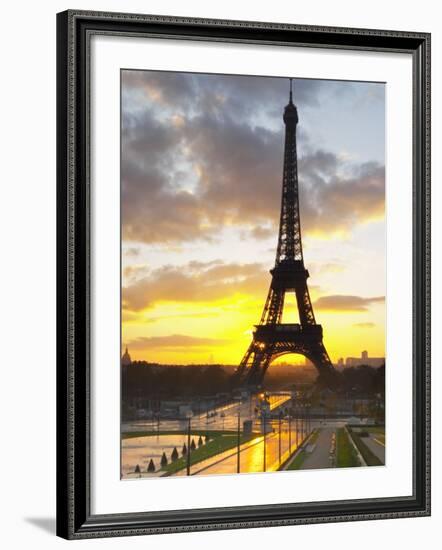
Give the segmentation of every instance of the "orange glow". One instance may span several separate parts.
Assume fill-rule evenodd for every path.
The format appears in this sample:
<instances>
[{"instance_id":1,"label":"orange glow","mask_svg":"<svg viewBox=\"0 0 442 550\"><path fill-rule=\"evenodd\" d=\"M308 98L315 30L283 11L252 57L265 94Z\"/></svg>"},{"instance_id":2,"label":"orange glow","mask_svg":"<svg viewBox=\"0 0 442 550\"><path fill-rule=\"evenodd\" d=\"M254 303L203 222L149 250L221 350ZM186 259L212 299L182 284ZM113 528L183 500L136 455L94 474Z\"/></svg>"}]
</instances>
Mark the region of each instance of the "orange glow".
<instances>
[{"instance_id":1,"label":"orange glow","mask_svg":"<svg viewBox=\"0 0 442 550\"><path fill-rule=\"evenodd\" d=\"M251 340L253 326L258 322L261 315L263 302L249 296L239 294L213 303L161 303L150 309L133 314L123 313L122 337L123 345L128 345L133 359L154 362L179 364L206 363L239 364ZM335 363L340 357L359 356L363 349L369 349L369 356L380 357L385 356L384 339L384 304L374 304L367 312L340 312L320 311L316 312L316 320L323 325L324 335L324 342L331 358ZM167 335L186 335L196 340L190 340L186 346L179 342L168 341L164 345L161 338ZM370 329L354 325L368 320ZM295 309L289 317L296 317Z\"/></svg>"}]
</instances>

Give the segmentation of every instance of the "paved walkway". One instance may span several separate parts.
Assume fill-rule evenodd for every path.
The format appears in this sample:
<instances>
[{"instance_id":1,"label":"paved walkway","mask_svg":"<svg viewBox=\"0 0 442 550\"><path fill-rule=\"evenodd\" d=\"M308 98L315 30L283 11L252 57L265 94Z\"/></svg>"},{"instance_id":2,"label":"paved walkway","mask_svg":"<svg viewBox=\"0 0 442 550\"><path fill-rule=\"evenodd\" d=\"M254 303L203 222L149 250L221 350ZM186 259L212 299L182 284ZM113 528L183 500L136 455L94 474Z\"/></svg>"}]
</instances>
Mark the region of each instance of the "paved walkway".
<instances>
[{"instance_id":1,"label":"paved walkway","mask_svg":"<svg viewBox=\"0 0 442 550\"><path fill-rule=\"evenodd\" d=\"M318 438L316 441L314 450L311 454L307 454L306 458L302 464L300 469L322 469L331 467L331 462L329 459L329 455L331 444L331 438L336 429L333 428L323 428L319 434Z\"/></svg>"},{"instance_id":2,"label":"paved walkway","mask_svg":"<svg viewBox=\"0 0 442 550\"><path fill-rule=\"evenodd\" d=\"M384 465L385 463L385 446L376 440L376 435L370 435L370 437L363 438L363 441L367 446L379 459Z\"/></svg>"}]
</instances>

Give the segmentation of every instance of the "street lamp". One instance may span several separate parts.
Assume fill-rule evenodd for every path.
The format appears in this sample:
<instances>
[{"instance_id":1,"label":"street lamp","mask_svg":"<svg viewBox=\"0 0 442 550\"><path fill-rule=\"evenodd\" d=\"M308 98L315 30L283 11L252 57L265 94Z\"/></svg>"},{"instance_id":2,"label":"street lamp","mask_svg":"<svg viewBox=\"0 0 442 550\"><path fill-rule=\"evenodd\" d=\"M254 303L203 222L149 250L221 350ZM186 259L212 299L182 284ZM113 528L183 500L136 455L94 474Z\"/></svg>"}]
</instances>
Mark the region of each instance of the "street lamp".
<instances>
[{"instance_id":1,"label":"street lamp","mask_svg":"<svg viewBox=\"0 0 442 550\"><path fill-rule=\"evenodd\" d=\"M291 454L291 445L292 447L291 438L291 414L289 411L288 419L289 443L289 454Z\"/></svg>"},{"instance_id":2,"label":"street lamp","mask_svg":"<svg viewBox=\"0 0 442 550\"><path fill-rule=\"evenodd\" d=\"M301 440L302 442L305 437L305 417L304 404L301 404L300 407L302 411L301 414Z\"/></svg>"},{"instance_id":3,"label":"street lamp","mask_svg":"<svg viewBox=\"0 0 442 550\"><path fill-rule=\"evenodd\" d=\"M240 428L240 408L238 409L237 424L237 473L240 473L240 433L241 435Z\"/></svg>"},{"instance_id":4,"label":"street lamp","mask_svg":"<svg viewBox=\"0 0 442 550\"><path fill-rule=\"evenodd\" d=\"M239 474L241 467L240 453L241 441L241 397L238 402L238 415L237 426L236 447L236 473Z\"/></svg>"},{"instance_id":5,"label":"street lamp","mask_svg":"<svg viewBox=\"0 0 442 550\"><path fill-rule=\"evenodd\" d=\"M279 412L278 427L279 432L278 439L278 450L279 464L281 464L281 428L282 420L281 411Z\"/></svg>"},{"instance_id":6,"label":"street lamp","mask_svg":"<svg viewBox=\"0 0 442 550\"><path fill-rule=\"evenodd\" d=\"M191 463L190 459L191 449L191 418L189 414L188 416L187 439L187 446L186 467L186 475L190 477L190 471Z\"/></svg>"},{"instance_id":7,"label":"street lamp","mask_svg":"<svg viewBox=\"0 0 442 550\"><path fill-rule=\"evenodd\" d=\"M266 411L264 410L262 411L263 425L264 434L263 447L263 471L266 472Z\"/></svg>"}]
</instances>

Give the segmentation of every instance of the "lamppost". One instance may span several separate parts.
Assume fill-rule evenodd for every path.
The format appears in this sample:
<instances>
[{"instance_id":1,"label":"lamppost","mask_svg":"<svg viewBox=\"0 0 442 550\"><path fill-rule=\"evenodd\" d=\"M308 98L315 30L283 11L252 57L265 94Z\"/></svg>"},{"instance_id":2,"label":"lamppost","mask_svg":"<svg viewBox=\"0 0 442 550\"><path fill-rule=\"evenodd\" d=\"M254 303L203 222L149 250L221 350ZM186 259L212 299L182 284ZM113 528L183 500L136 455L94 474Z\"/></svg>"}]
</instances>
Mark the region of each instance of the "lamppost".
<instances>
[{"instance_id":1,"label":"lamppost","mask_svg":"<svg viewBox=\"0 0 442 550\"><path fill-rule=\"evenodd\" d=\"M282 422L282 418L281 411L279 412L278 425L278 432L279 430L278 439L278 452L279 464L281 464L281 439L282 433L281 435Z\"/></svg>"},{"instance_id":2,"label":"lamppost","mask_svg":"<svg viewBox=\"0 0 442 550\"><path fill-rule=\"evenodd\" d=\"M301 440L302 442L305 437L305 417L304 404L300 404L301 414Z\"/></svg>"},{"instance_id":3,"label":"lamppost","mask_svg":"<svg viewBox=\"0 0 442 550\"><path fill-rule=\"evenodd\" d=\"M291 454L291 445L292 447L291 438L291 414L289 411L288 420L288 426L289 448L289 454Z\"/></svg>"},{"instance_id":4,"label":"lamppost","mask_svg":"<svg viewBox=\"0 0 442 550\"><path fill-rule=\"evenodd\" d=\"M237 424L237 473L240 473L240 434L241 436L240 427L240 408L238 409Z\"/></svg>"},{"instance_id":5,"label":"lamppost","mask_svg":"<svg viewBox=\"0 0 442 550\"><path fill-rule=\"evenodd\" d=\"M266 414L265 410L262 411L263 425L264 434L263 447L263 471L266 472Z\"/></svg>"},{"instance_id":6,"label":"lamppost","mask_svg":"<svg viewBox=\"0 0 442 550\"><path fill-rule=\"evenodd\" d=\"M189 414L188 418L187 437L187 442L186 471L186 475L190 477L190 469L191 463L190 459L191 449L191 418Z\"/></svg>"}]
</instances>

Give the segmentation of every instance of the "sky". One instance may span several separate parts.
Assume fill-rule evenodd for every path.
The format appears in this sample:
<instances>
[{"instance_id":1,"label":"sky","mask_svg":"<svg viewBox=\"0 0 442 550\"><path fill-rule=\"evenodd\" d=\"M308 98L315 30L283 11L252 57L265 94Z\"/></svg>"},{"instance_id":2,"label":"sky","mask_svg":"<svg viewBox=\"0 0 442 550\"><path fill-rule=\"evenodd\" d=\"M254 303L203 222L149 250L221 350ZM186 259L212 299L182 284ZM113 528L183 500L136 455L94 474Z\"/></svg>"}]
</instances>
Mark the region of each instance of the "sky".
<instances>
[{"instance_id":1,"label":"sky","mask_svg":"<svg viewBox=\"0 0 442 550\"><path fill-rule=\"evenodd\" d=\"M341 357L358 356L366 349L371 357L385 356L385 89L382 83L300 79L289 73L286 78L125 70L121 74L121 200L122 222L122 345L128 346L132 359L175 364L220 363L238 365L251 340L253 325L259 322L271 279L269 272L275 262L281 194L284 138L283 110L288 101L289 77L293 77L294 97L299 119L297 133L299 200L305 265L311 275L308 282L317 323L323 324L324 342L333 363ZM287 295L283 322L299 322L294 295ZM292 362L304 361L297 355Z\"/></svg>"}]
</instances>

